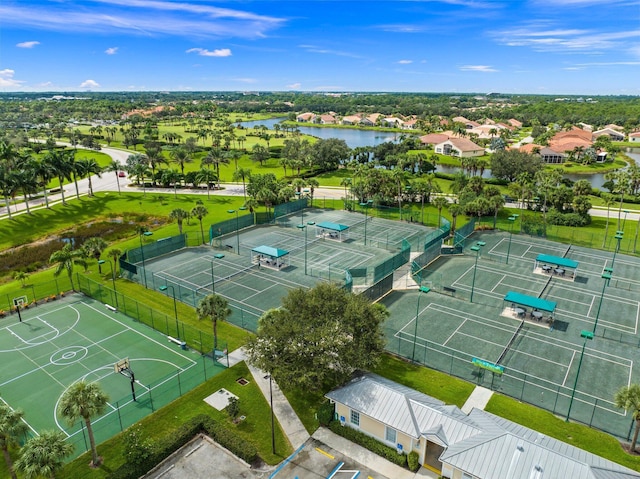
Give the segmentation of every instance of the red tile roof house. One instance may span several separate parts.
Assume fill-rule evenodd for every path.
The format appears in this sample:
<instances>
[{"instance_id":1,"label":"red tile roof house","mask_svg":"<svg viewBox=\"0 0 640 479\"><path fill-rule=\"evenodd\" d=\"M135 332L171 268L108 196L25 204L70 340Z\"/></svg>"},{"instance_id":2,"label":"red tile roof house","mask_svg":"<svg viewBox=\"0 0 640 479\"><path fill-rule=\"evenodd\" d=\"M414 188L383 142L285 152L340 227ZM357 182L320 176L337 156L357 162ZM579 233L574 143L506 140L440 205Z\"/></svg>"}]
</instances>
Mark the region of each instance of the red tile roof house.
<instances>
[{"instance_id":1,"label":"red tile roof house","mask_svg":"<svg viewBox=\"0 0 640 479\"><path fill-rule=\"evenodd\" d=\"M640 143L640 132L634 132L629 135L629 141L633 143Z\"/></svg>"},{"instance_id":2,"label":"red tile roof house","mask_svg":"<svg viewBox=\"0 0 640 479\"><path fill-rule=\"evenodd\" d=\"M331 114L324 114L317 116L313 119L315 123L326 124L336 124L337 120L335 116Z\"/></svg>"},{"instance_id":3,"label":"red tile roof house","mask_svg":"<svg viewBox=\"0 0 640 479\"><path fill-rule=\"evenodd\" d=\"M512 127L517 128L522 128L522 122L512 118L507 121Z\"/></svg>"},{"instance_id":4,"label":"red tile roof house","mask_svg":"<svg viewBox=\"0 0 640 479\"><path fill-rule=\"evenodd\" d=\"M312 122L316 116L314 113L308 112L296 116L296 121L299 122Z\"/></svg>"},{"instance_id":5,"label":"red tile roof house","mask_svg":"<svg viewBox=\"0 0 640 479\"><path fill-rule=\"evenodd\" d=\"M374 113L362 118L360 124L364 126L376 126L379 118L383 116L381 113Z\"/></svg>"},{"instance_id":6,"label":"red tile roof house","mask_svg":"<svg viewBox=\"0 0 640 479\"><path fill-rule=\"evenodd\" d=\"M342 118L341 123L345 125L357 125L361 122L362 118L360 115L350 115Z\"/></svg>"},{"instance_id":7,"label":"red tile roof house","mask_svg":"<svg viewBox=\"0 0 640 479\"><path fill-rule=\"evenodd\" d=\"M476 144L472 141L464 138L451 138L434 146L434 151L437 153L460 157L476 157L483 156L485 152L484 148Z\"/></svg>"},{"instance_id":8,"label":"red tile roof house","mask_svg":"<svg viewBox=\"0 0 640 479\"><path fill-rule=\"evenodd\" d=\"M612 141L624 141L625 137L624 134L612 128L605 128L600 130L593 132L593 138L597 138L603 135L608 135Z\"/></svg>"},{"instance_id":9,"label":"red tile roof house","mask_svg":"<svg viewBox=\"0 0 640 479\"><path fill-rule=\"evenodd\" d=\"M450 135L443 133L430 133L432 134L427 134L419 137L421 143L426 144L435 145L443 142L449 139Z\"/></svg>"}]
</instances>

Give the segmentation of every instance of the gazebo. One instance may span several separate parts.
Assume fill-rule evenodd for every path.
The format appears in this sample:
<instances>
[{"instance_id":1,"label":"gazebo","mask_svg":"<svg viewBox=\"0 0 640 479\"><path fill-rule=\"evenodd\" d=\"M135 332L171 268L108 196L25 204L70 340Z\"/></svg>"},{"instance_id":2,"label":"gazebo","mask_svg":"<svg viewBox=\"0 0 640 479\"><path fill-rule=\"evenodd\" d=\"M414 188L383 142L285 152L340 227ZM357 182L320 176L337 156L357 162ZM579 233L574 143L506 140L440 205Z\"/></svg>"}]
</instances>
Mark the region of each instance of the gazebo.
<instances>
[{"instance_id":1,"label":"gazebo","mask_svg":"<svg viewBox=\"0 0 640 479\"><path fill-rule=\"evenodd\" d=\"M504 302L509 304L504 309L502 316L513 317L520 319L530 319L541 323L545 312L547 316L546 322L553 323L553 317L557 304L556 302L512 291L509 291L504 298ZM533 308L529 312L527 308Z\"/></svg>"},{"instance_id":2,"label":"gazebo","mask_svg":"<svg viewBox=\"0 0 640 479\"><path fill-rule=\"evenodd\" d=\"M553 275L574 281L576 276L579 263L577 261L566 258L544 254L539 254L536 258L534 269L534 272L540 274Z\"/></svg>"},{"instance_id":3,"label":"gazebo","mask_svg":"<svg viewBox=\"0 0 640 479\"><path fill-rule=\"evenodd\" d=\"M348 232L349 226L341 224L330 222L321 222L316 224L316 237L321 237L330 239L338 241L345 241L348 237Z\"/></svg>"},{"instance_id":4,"label":"gazebo","mask_svg":"<svg viewBox=\"0 0 640 479\"><path fill-rule=\"evenodd\" d=\"M290 265L289 251L263 245L251 249L251 262L260 266L264 266L279 270Z\"/></svg>"}]
</instances>

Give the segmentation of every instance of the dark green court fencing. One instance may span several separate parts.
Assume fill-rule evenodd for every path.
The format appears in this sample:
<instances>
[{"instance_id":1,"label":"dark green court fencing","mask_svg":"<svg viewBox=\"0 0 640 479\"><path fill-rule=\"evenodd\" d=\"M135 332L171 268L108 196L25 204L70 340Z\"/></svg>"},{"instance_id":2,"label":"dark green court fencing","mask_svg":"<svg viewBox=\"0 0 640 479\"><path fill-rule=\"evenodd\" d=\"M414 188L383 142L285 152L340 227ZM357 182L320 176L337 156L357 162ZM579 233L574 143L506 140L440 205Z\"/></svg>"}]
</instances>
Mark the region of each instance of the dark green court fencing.
<instances>
[{"instance_id":1,"label":"dark green court fencing","mask_svg":"<svg viewBox=\"0 0 640 479\"><path fill-rule=\"evenodd\" d=\"M254 212L254 220L256 225L263 224L267 224L272 222L273 220L273 215L269 212Z\"/></svg>"},{"instance_id":2,"label":"dark green court fencing","mask_svg":"<svg viewBox=\"0 0 640 479\"><path fill-rule=\"evenodd\" d=\"M213 333L196 328L192 325L186 324L174 315L167 315L124 295L83 276L77 275L77 280L80 292L101 302L115 307L120 311L139 322L147 325L165 335L184 341L189 348L198 351L203 354L209 354L213 349ZM221 341L219 340L219 350Z\"/></svg>"},{"instance_id":3,"label":"dark green court fencing","mask_svg":"<svg viewBox=\"0 0 640 479\"><path fill-rule=\"evenodd\" d=\"M430 246L426 247L424 252L420 255L414 258L411 265L412 274L418 283L420 283L421 275L421 271L428 265L433 261L439 257L441 253L441 239L434 239Z\"/></svg>"},{"instance_id":4,"label":"dark green court fencing","mask_svg":"<svg viewBox=\"0 0 640 479\"><path fill-rule=\"evenodd\" d=\"M209 242L210 242L219 237L227 234L234 233L241 229L253 226L255 222L254 213L250 213L235 217L210 225L209 232Z\"/></svg>"},{"instance_id":5,"label":"dark green court fencing","mask_svg":"<svg viewBox=\"0 0 640 479\"><path fill-rule=\"evenodd\" d=\"M276 205L274 207L274 219L276 222L278 218L285 215L299 211L307 207L308 199L306 198L300 198L300 199L293 201Z\"/></svg>"},{"instance_id":6,"label":"dark green court fencing","mask_svg":"<svg viewBox=\"0 0 640 479\"><path fill-rule=\"evenodd\" d=\"M344 289L348 291L348 292L352 292L353 288L353 278L349 270L345 270L345 280Z\"/></svg>"},{"instance_id":7,"label":"dark green court fencing","mask_svg":"<svg viewBox=\"0 0 640 479\"><path fill-rule=\"evenodd\" d=\"M476 218L471 218L471 220L467 223L455 231L454 240L454 247L460 247L464 248L465 240L475 231Z\"/></svg>"},{"instance_id":8,"label":"dark green court fencing","mask_svg":"<svg viewBox=\"0 0 640 479\"><path fill-rule=\"evenodd\" d=\"M130 395L118 399L110 398L110 404L115 407L97 421L92 421L92 427L97 443L101 443L111 438L160 408L179 398L223 370L225 366L205 356L195 358L198 362L186 370L177 370L172 374L153 383L145 383L144 377L136 378L141 383L135 385L136 395L136 402L133 402ZM76 421L73 431L67 431L72 435L66 441L74 445L74 458L90 450L89 438L84 425L84 421ZM129 379L123 376L121 381L129 381Z\"/></svg>"},{"instance_id":9,"label":"dark green court fencing","mask_svg":"<svg viewBox=\"0 0 640 479\"><path fill-rule=\"evenodd\" d=\"M136 248L127 251L127 261L134 264L172 252L187 246L186 234L174 236L160 239L149 244Z\"/></svg>"},{"instance_id":10,"label":"dark green court fencing","mask_svg":"<svg viewBox=\"0 0 640 479\"><path fill-rule=\"evenodd\" d=\"M507 360L504 374L500 375L478 367L472 364L473 356L457 350L393 329L385 328L385 335L388 339L386 349L390 352L405 358L413 360L426 366L515 398L519 400L547 410L555 415L565 418L569 410L570 399L573 392L572 387L564 387L537 377L531 376L509 369ZM581 391L589 391L588 382L595 379L585 376L575 393L575 397L571 409L571 420L596 428L622 439L629 441L632 432L633 420L631 416L622 414L623 411L614 408L612 403L592 396Z\"/></svg>"},{"instance_id":11,"label":"dark green court fencing","mask_svg":"<svg viewBox=\"0 0 640 479\"><path fill-rule=\"evenodd\" d=\"M402 242L401 251L387 260L374 267L374 284L378 282L410 260L411 244L407 241L403 239Z\"/></svg>"},{"instance_id":12,"label":"dark green court fencing","mask_svg":"<svg viewBox=\"0 0 640 479\"><path fill-rule=\"evenodd\" d=\"M62 293L72 290L71 282L68 275L64 274L51 281L36 284L26 281L24 287L17 285L11 290L0 296L0 318L14 311L14 299L21 298L26 299L25 303L27 307L36 307L35 302L45 301L54 299Z\"/></svg>"},{"instance_id":13,"label":"dark green court fencing","mask_svg":"<svg viewBox=\"0 0 640 479\"><path fill-rule=\"evenodd\" d=\"M393 289L393 273L387 276L380 281L374 284L361 292L360 291L360 295L367 297L370 301L374 302L378 300L388 293Z\"/></svg>"}]
</instances>

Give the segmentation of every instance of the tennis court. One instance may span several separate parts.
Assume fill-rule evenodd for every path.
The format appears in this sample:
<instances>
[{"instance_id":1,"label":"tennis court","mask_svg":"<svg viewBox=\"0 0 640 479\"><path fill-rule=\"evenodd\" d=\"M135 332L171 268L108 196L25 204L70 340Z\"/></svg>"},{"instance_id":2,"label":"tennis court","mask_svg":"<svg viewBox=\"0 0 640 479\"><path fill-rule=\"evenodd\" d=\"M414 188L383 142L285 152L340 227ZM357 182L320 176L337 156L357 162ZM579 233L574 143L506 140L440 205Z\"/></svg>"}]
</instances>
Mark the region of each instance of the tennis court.
<instances>
[{"instance_id":1,"label":"tennis court","mask_svg":"<svg viewBox=\"0 0 640 479\"><path fill-rule=\"evenodd\" d=\"M44 430L61 430L75 446L75 454L80 454L88 449L88 439L80 420L72 428L57 412L57 404L66 389L79 380L99 383L109 397L108 407L104 415L92 419L97 442L102 442L191 389L223 368L209 360L207 365L200 354L182 350L178 344L168 341L167 337L134 321L121 313L110 310L100 303L80 295L70 296L21 311L22 321L15 315L3 320L0 347L3 363L0 373L1 401L13 408L25 410L25 420L33 436ZM114 371L115 363L128 357L135 381ZM134 402L132 387L136 397Z\"/></svg>"},{"instance_id":2,"label":"tennis court","mask_svg":"<svg viewBox=\"0 0 640 479\"><path fill-rule=\"evenodd\" d=\"M611 267L613 252L590 250L501 233L477 233L468 239L464 256L441 257L425 269L422 284L433 288L429 293L395 292L382 300L392 312L386 330L390 349L410 358L551 410L560 415L567 414L575 385L575 399L570 417L623 437L627 437L630 418L613 405L613 395L618 388L640 380L640 371L633 366L640 358L640 337L637 330L640 313L640 291L616 288L616 282L633 282L632 271L640 266L639 259L617 254L610 283L601 276L605 267ZM511 305L503 300L509 291L557 302L552 321L537 321L530 315L523 319L510 314ZM575 280L534 272L535 259L540 254L570 258L579 262ZM473 357L504 367L504 374L492 374L473 365ZM591 342L581 337L581 331L596 332ZM479 245L474 251L467 247Z\"/></svg>"}]
</instances>

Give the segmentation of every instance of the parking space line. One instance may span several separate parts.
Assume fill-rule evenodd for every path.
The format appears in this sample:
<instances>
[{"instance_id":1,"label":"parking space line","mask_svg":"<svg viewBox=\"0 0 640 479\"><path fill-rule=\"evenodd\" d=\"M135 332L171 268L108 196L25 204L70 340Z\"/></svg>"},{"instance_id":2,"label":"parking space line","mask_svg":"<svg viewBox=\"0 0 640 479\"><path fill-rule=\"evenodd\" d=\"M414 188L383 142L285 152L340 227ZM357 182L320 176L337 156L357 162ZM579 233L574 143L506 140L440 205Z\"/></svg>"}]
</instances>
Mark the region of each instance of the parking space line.
<instances>
[{"instance_id":1,"label":"parking space line","mask_svg":"<svg viewBox=\"0 0 640 479\"><path fill-rule=\"evenodd\" d=\"M327 452L322 450L322 449L316 447L315 450L320 453L326 456L331 459L335 459L335 457Z\"/></svg>"},{"instance_id":2,"label":"parking space line","mask_svg":"<svg viewBox=\"0 0 640 479\"><path fill-rule=\"evenodd\" d=\"M277 467L274 471L269 477L269 479L273 479L296 455L304 448L304 444L301 445L301 446Z\"/></svg>"},{"instance_id":3,"label":"parking space line","mask_svg":"<svg viewBox=\"0 0 640 479\"><path fill-rule=\"evenodd\" d=\"M330 479L334 477L339 471L340 469L344 464L344 462L340 462L334 469L326 479Z\"/></svg>"}]
</instances>

